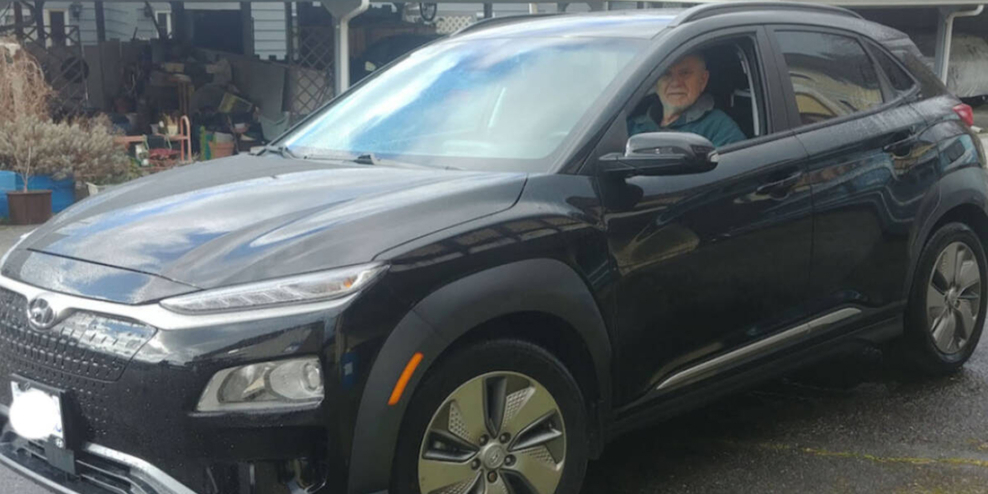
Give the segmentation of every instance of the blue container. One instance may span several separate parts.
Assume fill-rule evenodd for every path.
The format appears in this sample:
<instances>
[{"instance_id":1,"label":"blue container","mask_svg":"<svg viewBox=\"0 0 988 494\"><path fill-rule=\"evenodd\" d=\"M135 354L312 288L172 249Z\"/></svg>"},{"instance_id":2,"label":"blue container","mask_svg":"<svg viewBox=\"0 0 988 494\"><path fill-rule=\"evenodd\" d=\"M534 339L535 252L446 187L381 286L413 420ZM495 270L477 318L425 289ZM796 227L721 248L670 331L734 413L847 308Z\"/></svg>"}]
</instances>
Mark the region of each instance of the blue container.
<instances>
[{"instance_id":1,"label":"blue container","mask_svg":"<svg viewBox=\"0 0 988 494\"><path fill-rule=\"evenodd\" d=\"M7 200L6 191L18 190L17 184L18 180L16 173L9 171L0 171L0 217L9 218L9 208Z\"/></svg>"},{"instance_id":2,"label":"blue container","mask_svg":"<svg viewBox=\"0 0 988 494\"><path fill-rule=\"evenodd\" d=\"M28 184L28 190L52 190L52 212L57 213L65 209L74 203L74 180L71 176L60 180L53 180L50 176L40 175L30 177ZM16 182L18 188L23 188L23 179L17 174Z\"/></svg>"},{"instance_id":3,"label":"blue container","mask_svg":"<svg viewBox=\"0 0 988 494\"><path fill-rule=\"evenodd\" d=\"M28 182L28 190L52 190L52 213L58 213L73 204L75 199L74 188L74 179L70 177L60 180L54 180L49 176L32 176ZM23 179L15 173L10 171L0 171L0 217L9 218L9 208L7 200L6 191L23 189Z\"/></svg>"}]
</instances>

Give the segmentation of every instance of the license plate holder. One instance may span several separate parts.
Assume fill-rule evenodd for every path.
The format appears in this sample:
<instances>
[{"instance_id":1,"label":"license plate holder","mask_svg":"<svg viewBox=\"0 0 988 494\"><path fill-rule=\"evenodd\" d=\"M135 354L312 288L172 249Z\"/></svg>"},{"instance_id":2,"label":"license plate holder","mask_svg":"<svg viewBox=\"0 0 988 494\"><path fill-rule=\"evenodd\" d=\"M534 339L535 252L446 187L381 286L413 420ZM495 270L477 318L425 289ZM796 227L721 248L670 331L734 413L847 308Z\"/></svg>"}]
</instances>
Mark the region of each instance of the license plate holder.
<instances>
[{"instance_id":1,"label":"license plate holder","mask_svg":"<svg viewBox=\"0 0 988 494\"><path fill-rule=\"evenodd\" d=\"M67 394L64 390L45 385L17 375L11 375L11 389L12 393L11 410L17 405L18 400L30 392L39 393L51 401L50 405L54 411L55 419L47 438L39 439L43 445L46 457L51 465L70 474L75 474L75 461L73 449L75 445L71 424L71 416L67 408L68 403Z\"/></svg>"}]
</instances>

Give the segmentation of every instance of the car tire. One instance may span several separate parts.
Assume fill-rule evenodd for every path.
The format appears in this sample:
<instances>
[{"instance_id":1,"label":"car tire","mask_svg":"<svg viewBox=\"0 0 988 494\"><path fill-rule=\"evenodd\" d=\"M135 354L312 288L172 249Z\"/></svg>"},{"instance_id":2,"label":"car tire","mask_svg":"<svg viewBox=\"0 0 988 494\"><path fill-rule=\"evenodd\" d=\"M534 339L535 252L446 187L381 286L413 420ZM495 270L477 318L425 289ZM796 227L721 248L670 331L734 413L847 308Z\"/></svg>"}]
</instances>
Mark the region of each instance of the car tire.
<instances>
[{"instance_id":1,"label":"car tire","mask_svg":"<svg viewBox=\"0 0 988 494\"><path fill-rule=\"evenodd\" d=\"M901 350L917 370L930 375L944 375L958 371L970 358L977 346L983 330L988 290L984 290L983 281L987 280L985 255L979 236L965 224L954 222L942 226L932 236L922 251L912 285L907 309Z\"/></svg>"},{"instance_id":2,"label":"car tire","mask_svg":"<svg viewBox=\"0 0 988 494\"><path fill-rule=\"evenodd\" d=\"M394 494L460 493L465 494L567 494L579 492L585 473L588 455L587 412L581 391L571 374L558 359L541 347L519 340L496 340L463 348L437 363L428 373L412 397L401 428L393 465L392 490ZM530 417L540 417L528 424Z\"/></svg>"}]
</instances>

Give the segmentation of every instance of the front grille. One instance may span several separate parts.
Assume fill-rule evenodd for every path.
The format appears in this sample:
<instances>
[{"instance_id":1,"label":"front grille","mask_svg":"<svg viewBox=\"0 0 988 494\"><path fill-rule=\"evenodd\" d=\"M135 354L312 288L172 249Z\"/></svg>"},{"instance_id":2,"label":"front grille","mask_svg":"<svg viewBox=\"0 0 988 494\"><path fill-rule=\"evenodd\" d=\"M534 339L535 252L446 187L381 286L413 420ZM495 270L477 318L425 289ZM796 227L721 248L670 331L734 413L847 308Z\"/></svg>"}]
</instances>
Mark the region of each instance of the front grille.
<instances>
[{"instance_id":1,"label":"front grille","mask_svg":"<svg viewBox=\"0 0 988 494\"><path fill-rule=\"evenodd\" d=\"M140 348L155 335L156 329L147 326L88 313L75 313L48 330L41 331L31 328L27 322L27 299L20 294L0 288L0 403L10 405L11 391L7 378L14 374L69 392L71 399L78 405L84 434L88 437L101 426L107 425L111 417L105 402L108 389L119 379L127 365Z\"/></svg>"}]
</instances>

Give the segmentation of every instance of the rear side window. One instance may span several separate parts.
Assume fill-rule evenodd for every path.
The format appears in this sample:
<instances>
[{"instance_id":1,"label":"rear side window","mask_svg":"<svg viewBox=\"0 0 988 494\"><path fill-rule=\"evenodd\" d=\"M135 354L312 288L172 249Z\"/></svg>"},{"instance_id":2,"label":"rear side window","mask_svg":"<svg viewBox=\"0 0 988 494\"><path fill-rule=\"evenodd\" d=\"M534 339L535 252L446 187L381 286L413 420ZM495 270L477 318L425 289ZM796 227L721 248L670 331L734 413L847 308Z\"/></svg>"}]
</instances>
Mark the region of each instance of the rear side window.
<instances>
[{"instance_id":1,"label":"rear side window","mask_svg":"<svg viewBox=\"0 0 988 494\"><path fill-rule=\"evenodd\" d=\"M867 110L884 103L876 68L862 46L855 38L827 33L792 31L777 31L776 35L787 64L802 125L811 124Z\"/></svg>"},{"instance_id":2,"label":"rear side window","mask_svg":"<svg viewBox=\"0 0 988 494\"><path fill-rule=\"evenodd\" d=\"M884 71L887 76L891 86L897 95L901 95L907 93L912 90L915 85L915 81L896 63L892 59L884 50L879 47L869 43L870 50L882 71Z\"/></svg>"}]
</instances>

